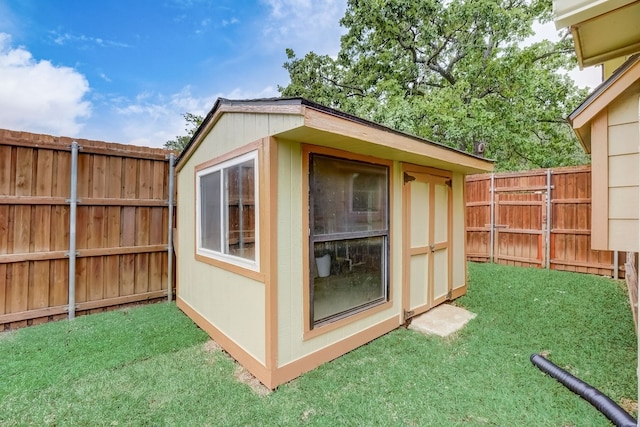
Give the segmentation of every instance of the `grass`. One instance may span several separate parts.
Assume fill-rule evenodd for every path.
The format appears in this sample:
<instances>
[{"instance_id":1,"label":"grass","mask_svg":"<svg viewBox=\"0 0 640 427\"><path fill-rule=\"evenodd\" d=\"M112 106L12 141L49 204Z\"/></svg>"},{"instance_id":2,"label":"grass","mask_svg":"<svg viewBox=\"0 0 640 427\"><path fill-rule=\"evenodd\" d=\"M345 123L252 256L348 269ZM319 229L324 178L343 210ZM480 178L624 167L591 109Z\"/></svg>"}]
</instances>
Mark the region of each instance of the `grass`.
<instances>
[{"instance_id":1,"label":"grass","mask_svg":"<svg viewBox=\"0 0 640 427\"><path fill-rule=\"evenodd\" d=\"M626 293L620 282L586 275L491 265L470 264L470 286L468 295L455 302L478 314L459 334L448 339L424 336L406 329L398 329L261 397L236 378L237 364L224 353L206 346L207 336L190 322L173 304L158 304L78 318L71 322L63 321L0 334L0 426L45 425L64 426L179 425L183 426L302 425L333 426L337 425L494 426L528 425L543 426L602 426L611 425L596 409L532 366L528 359L533 352L547 351L551 360L601 390L619 403L624 399L636 400L636 340Z\"/></svg>"}]
</instances>

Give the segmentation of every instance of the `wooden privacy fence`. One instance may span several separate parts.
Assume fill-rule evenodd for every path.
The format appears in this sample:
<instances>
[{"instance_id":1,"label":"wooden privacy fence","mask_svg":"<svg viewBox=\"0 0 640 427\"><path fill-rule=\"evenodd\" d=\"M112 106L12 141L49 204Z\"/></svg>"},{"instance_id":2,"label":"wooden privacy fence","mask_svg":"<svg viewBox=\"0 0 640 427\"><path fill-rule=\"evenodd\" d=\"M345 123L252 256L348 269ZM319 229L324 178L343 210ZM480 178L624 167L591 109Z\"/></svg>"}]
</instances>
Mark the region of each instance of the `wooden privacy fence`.
<instances>
[{"instance_id":1,"label":"wooden privacy fence","mask_svg":"<svg viewBox=\"0 0 640 427\"><path fill-rule=\"evenodd\" d=\"M581 166L510 173L485 174L468 176L466 181L467 251L467 260L580 272L624 278L624 253L591 250L591 166Z\"/></svg>"},{"instance_id":2,"label":"wooden privacy fence","mask_svg":"<svg viewBox=\"0 0 640 427\"><path fill-rule=\"evenodd\" d=\"M75 263L75 280L70 280L70 220L73 215L71 195L72 157L71 149L72 139L5 130L0 130L0 330L66 317L69 313L102 311L106 308L164 297L173 281L168 279L169 163L166 150L131 146L77 139L80 148L77 157L77 193ZM73 303L69 308L69 283L75 284L75 292L70 296Z\"/></svg>"}]
</instances>

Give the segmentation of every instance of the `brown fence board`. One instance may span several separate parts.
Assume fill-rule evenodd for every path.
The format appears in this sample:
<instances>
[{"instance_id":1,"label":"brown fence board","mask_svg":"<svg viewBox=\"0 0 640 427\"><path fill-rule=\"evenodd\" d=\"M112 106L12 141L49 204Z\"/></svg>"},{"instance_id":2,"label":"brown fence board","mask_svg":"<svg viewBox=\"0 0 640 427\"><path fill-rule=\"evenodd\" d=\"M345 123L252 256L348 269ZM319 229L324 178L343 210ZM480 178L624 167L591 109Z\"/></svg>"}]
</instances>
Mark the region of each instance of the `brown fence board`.
<instances>
[{"instance_id":1,"label":"brown fence board","mask_svg":"<svg viewBox=\"0 0 640 427\"><path fill-rule=\"evenodd\" d=\"M133 303L161 297L167 293L167 259L168 163L166 150L138 147L77 139L80 146L78 157L78 196L76 242L76 311L99 312L113 305ZM66 316L68 299L68 256L69 240L71 145L73 139L5 130L0 131L0 329L33 324Z\"/></svg>"},{"instance_id":2,"label":"brown fence board","mask_svg":"<svg viewBox=\"0 0 640 427\"><path fill-rule=\"evenodd\" d=\"M467 256L469 260L486 262L490 260L490 216L491 204L494 204L496 226L505 225L509 228L495 228L494 262L515 265L543 266L547 264L553 269L573 271L612 276L614 272L613 252L591 250L591 166L580 166L554 169L550 171L551 194L547 196L547 170L540 170L494 174L495 195L492 202L490 187L491 174L467 176L466 186L467 206ZM546 206L547 202L551 204L549 260L545 260ZM619 262L619 277L624 277L623 264ZM620 253L621 259L625 253Z\"/></svg>"}]
</instances>

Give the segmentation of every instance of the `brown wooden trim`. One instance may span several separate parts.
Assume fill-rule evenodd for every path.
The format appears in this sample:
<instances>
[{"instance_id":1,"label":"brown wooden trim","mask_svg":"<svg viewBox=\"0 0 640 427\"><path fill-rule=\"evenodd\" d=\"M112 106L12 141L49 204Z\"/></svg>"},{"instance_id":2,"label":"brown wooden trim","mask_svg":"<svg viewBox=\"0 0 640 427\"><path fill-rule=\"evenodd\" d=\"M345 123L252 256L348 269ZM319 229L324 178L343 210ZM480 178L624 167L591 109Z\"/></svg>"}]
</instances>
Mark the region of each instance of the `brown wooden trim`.
<instances>
[{"instance_id":1,"label":"brown wooden trim","mask_svg":"<svg viewBox=\"0 0 640 427\"><path fill-rule=\"evenodd\" d=\"M586 229L555 229L555 228L551 230L552 235L553 234L563 234L584 235L590 235L592 234L591 230Z\"/></svg>"},{"instance_id":2,"label":"brown wooden trim","mask_svg":"<svg viewBox=\"0 0 640 427\"><path fill-rule=\"evenodd\" d=\"M448 211L447 218L448 224L446 248L447 248L448 266L448 276L447 278L448 282L447 286L448 294L445 299L448 299L451 294L452 296L453 282L453 260L454 262L453 251L455 244L453 237L454 205L453 200L453 179L451 185L447 187L448 197ZM464 203L464 198L462 198L461 210L466 210ZM464 188L464 179L462 184Z\"/></svg>"},{"instance_id":3,"label":"brown wooden trim","mask_svg":"<svg viewBox=\"0 0 640 427\"><path fill-rule=\"evenodd\" d=\"M591 156L592 162L591 174L592 186L592 199L593 201L591 211L591 228L592 232L591 245L592 249L604 250L608 250L608 206L609 202L608 197L608 178L609 174L608 167L608 113L605 111L591 122L591 146L592 152Z\"/></svg>"},{"instance_id":4,"label":"brown wooden trim","mask_svg":"<svg viewBox=\"0 0 640 427\"><path fill-rule=\"evenodd\" d=\"M498 202L500 203L498 204L506 206L508 205L513 206L542 206L543 204L544 203L540 200L536 201L537 200L520 200L516 201L512 200L503 200Z\"/></svg>"},{"instance_id":5,"label":"brown wooden trim","mask_svg":"<svg viewBox=\"0 0 640 427\"><path fill-rule=\"evenodd\" d=\"M513 234L534 234L532 235L539 234L537 235L543 234L543 230L527 229L522 229L502 228L498 228L497 230L500 234L504 233Z\"/></svg>"},{"instance_id":6,"label":"brown wooden trim","mask_svg":"<svg viewBox=\"0 0 640 427\"><path fill-rule=\"evenodd\" d=\"M529 186L507 187L497 187L493 190L496 192L527 192L546 191L547 188L546 185L541 185L537 186Z\"/></svg>"},{"instance_id":7,"label":"brown wooden trim","mask_svg":"<svg viewBox=\"0 0 640 427\"><path fill-rule=\"evenodd\" d=\"M124 304L166 297L168 291L165 290L161 291L157 291L118 297L85 302L76 304L76 311L84 311L99 308L104 308ZM45 317L68 313L68 305L57 306L30 310L19 312L0 315L0 324L3 324Z\"/></svg>"},{"instance_id":8,"label":"brown wooden trim","mask_svg":"<svg viewBox=\"0 0 640 427\"><path fill-rule=\"evenodd\" d=\"M62 197L22 196L12 196L4 195L0 197L0 205L70 205L66 198Z\"/></svg>"},{"instance_id":9,"label":"brown wooden trim","mask_svg":"<svg viewBox=\"0 0 640 427\"><path fill-rule=\"evenodd\" d=\"M9 323L27 320L44 317L52 316L60 314L64 314L68 313L68 308L65 304L64 306L57 306L12 313L0 315L0 324L4 324Z\"/></svg>"},{"instance_id":10,"label":"brown wooden trim","mask_svg":"<svg viewBox=\"0 0 640 427\"><path fill-rule=\"evenodd\" d=\"M207 168L211 167L240 156L257 150L263 145L264 140L261 139L237 148L224 154L199 164L194 167L195 173Z\"/></svg>"},{"instance_id":11,"label":"brown wooden trim","mask_svg":"<svg viewBox=\"0 0 640 427\"><path fill-rule=\"evenodd\" d=\"M155 299L162 298L167 296L167 289L164 290L142 293L97 300L93 301L88 301L76 304L76 310L80 311L83 310L88 310L105 307L130 303Z\"/></svg>"},{"instance_id":12,"label":"brown wooden trim","mask_svg":"<svg viewBox=\"0 0 640 427\"><path fill-rule=\"evenodd\" d=\"M268 387L274 388L278 385L273 383L270 371L258 360L236 343L229 338L187 303L178 295L176 302L177 306L215 341L225 349L230 355L264 384Z\"/></svg>"},{"instance_id":13,"label":"brown wooden trim","mask_svg":"<svg viewBox=\"0 0 640 427\"><path fill-rule=\"evenodd\" d=\"M325 363L335 359L399 327L398 316L394 316L373 326L321 349L301 358L280 367L275 371L272 380L272 388L291 380Z\"/></svg>"},{"instance_id":14,"label":"brown wooden trim","mask_svg":"<svg viewBox=\"0 0 640 427\"><path fill-rule=\"evenodd\" d=\"M427 306L429 309L434 306L435 262L434 250L427 258L428 269L427 272ZM427 182L429 183L429 224L428 226L429 230L428 235L431 242L435 242L435 216L436 212L435 191L435 184L430 178Z\"/></svg>"},{"instance_id":15,"label":"brown wooden trim","mask_svg":"<svg viewBox=\"0 0 640 427\"><path fill-rule=\"evenodd\" d=\"M129 151L124 149L110 148L104 148L94 147L87 145L83 145L82 140L77 140L77 141L81 148L80 149L79 155L86 154L95 154L109 156L149 160L169 162L167 157L170 152L168 149L165 153L159 154L151 152L148 153L144 152Z\"/></svg>"},{"instance_id":16,"label":"brown wooden trim","mask_svg":"<svg viewBox=\"0 0 640 427\"><path fill-rule=\"evenodd\" d=\"M467 292L467 287L466 283L464 284L466 285L455 288L452 290L451 299L453 300L458 298L466 294Z\"/></svg>"},{"instance_id":17,"label":"brown wooden trim","mask_svg":"<svg viewBox=\"0 0 640 427\"><path fill-rule=\"evenodd\" d=\"M581 165L579 166L570 166L555 168L551 170L552 175L566 174L570 174L583 172L587 173L591 171L591 165Z\"/></svg>"},{"instance_id":18,"label":"brown wooden trim","mask_svg":"<svg viewBox=\"0 0 640 427\"><path fill-rule=\"evenodd\" d=\"M458 262L464 262L463 281L464 281L461 287L455 288L452 291L452 297L453 299L457 298L462 295L466 294L468 285L468 265L467 260L469 255L467 247L467 233L465 228L465 232L463 234L463 252L464 256L463 260L459 260ZM462 185L462 198L463 202L467 200L467 194L466 177L463 176ZM467 211L466 206L463 210L463 227L467 228ZM456 295L458 291L461 295Z\"/></svg>"},{"instance_id":19,"label":"brown wooden trim","mask_svg":"<svg viewBox=\"0 0 640 427\"><path fill-rule=\"evenodd\" d=\"M567 260L551 259L550 262L552 264L561 266L563 265L568 266L590 268L595 268L609 270L613 270L614 267L613 264L605 264L593 262L584 262Z\"/></svg>"},{"instance_id":20,"label":"brown wooden trim","mask_svg":"<svg viewBox=\"0 0 640 427\"><path fill-rule=\"evenodd\" d=\"M265 139L260 151L261 158L260 162L261 166L260 171L262 177L261 181L261 199L263 208L261 218L261 246L262 268L265 275L265 365L268 370L276 369L278 357L278 267L278 219L277 215L278 199L278 144L274 137Z\"/></svg>"},{"instance_id":21,"label":"brown wooden trim","mask_svg":"<svg viewBox=\"0 0 640 427\"><path fill-rule=\"evenodd\" d=\"M411 164L412 163L402 163L403 172L414 173L428 175L435 177L438 177L452 179L453 175L452 171L423 166Z\"/></svg>"},{"instance_id":22,"label":"brown wooden trim","mask_svg":"<svg viewBox=\"0 0 640 427\"><path fill-rule=\"evenodd\" d=\"M551 200L552 205L553 204L590 204L592 199L588 198L568 198L566 199L555 199Z\"/></svg>"},{"instance_id":23,"label":"brown wooden trim","mask_svg":"<svg viewBox=\"0 0 640 427\"><path fill-rule=\"evenodd\" d=\"M80 155L85 154L92 154L159 161L163 161L168 162L168 156L171 151L157 148L150 148L87 140L64 137L59 138L42 135L46 137L53 138L55 142L46 141L35 139L25 139L5 135L0 135L0 145L4 145L37 149L41 149L71 152L70 143L75 140L80 146ZM118 147L129 147L137 149L143 148L151 151L147 152L133 151ZM94 143L104 144L104 147L95 147L91 145ZM24 132L25 135L37 136L40 134L35 134ZM162 150L162 154L157 152Z\"/></svg>"},{"instance_id":24,"label":"brown wooden trim","mask_svg":"<svg viewBox=\"0 0 640 427\"><path fill-rule=\"evenodd\" d=\"M196 251L195 256L196 260L219 268L260 282L265 282L265 276L263 272L253 270L243 267L224 261L213 258L199 254Z\"/></svg>"},{"instance_id":25,"label":"brown wooden trim","mask_svg":"<svg viewBox=\"0 0 640 427\"><path fill-rule=\"evenodd\" d=\"M520 262L533 264L537 264L541 265L543 264L542 260L530 258L513 256L503 255L495 255L494 258L501 260Z\"/></svg>"},{"instance_id":26,"label":"brown wooden trim","mask_svg":"<svg viewBox=\"0 0 640 427\"><path fill-rule=\"evenodd\" d=\"M490 206L492 202L488 201L479 201L477 202L468 202L465 204L467 208L468 207L475 207Z\"/></svg>"},{"instance_id":27,"label":"brown wooden trim","mask_svg":"<svg viewBox=\"0 0 640 427\"><path fill-rule=\"evenodd\" d=\"M334 330L338 329L362 319L366 318L383 311L390 309L393 305L392 301L388 301L372 307L365 310L329 323L319 326L317 326L310 330L303 333L303 341L309 340Z\"/></svg>"},{"instance_id":28,"label":"brown wooden trim","mask_svg":"<svg viewBox=\"0 0 640 427\"><path fill-rule=\"evenodd\" d=\"M316 154L332 156L348 160L360 161L389 167L389 201L390 207L393 201L391 197L393 182L392 178L393 170L393 161L365 155L353 153L328 147L317 146L309 144L301 144L302 162L302 210L303 286L303 309L304 325L303 340L309 339L344 326L362 318L369 316L392 306L391 297L393 290L391 276L389 280L389 301L360 312L321 326L313 327L311 320L310 309L311 300L310 293L310 277L311 271L310 260L309 235L303 230L310 230L309 213L309 154ZM391 238L392 218L389 216L389 239ZM388 263L392 263L391 256ZM391 239L388 244L391 245Z\"/></svg>"},{"instance_id":29,"label":"brown wooden trim","mask_svg":"<svg viewBox=\"0 0 640 427\"><path fill-rule=\"evenodd\" d=\"M490 232L490 227L466 227L465 231L466 230L468 232ZM466 213L466 210L465 211Z\"/></svg>"},{"instance_id":30,"label":"brown wooden trim","mask_svg":"<svg viewBox=\"0 0 640 427\"><path fill-rule=\"evenodd\" d=\"M164 252L168 249L166 244L154 245L132 246L112 248L99 248L81 249L77 250L76 257L86 257L107 256L131 254L159 252ZM38 252L11 254L4 254L0 255L0 264L14 263L28 261L43 261L60 259L64 259L68 257L68 251L47 251L45 252Z\"/></svg>"},{"instance_id":31,"label":"brown wooden trim","mask_svg":"<svg viewBox=\"0 0 640 427\"><path fill-rule=\"evenodd\" d=\"M169 202L165 199L134 199L112 198L80 198L77 203L81 206L123 206L146 207L166 207ZM0 205L70 205L68 198L62 197L23 196L2 196L0 199Z\"/></svg>"},{"instance_id":32,"label":"brown wooden trim","mask_svg":"<svg viewBox=\"0 0 640 427\"><path fill-rule=\"evenodd\" d=\"M401 261L402 265L402 295L400 319L403 325L406 321L404 313L410 310L411 303L410 298L411 283L410 282L410 259L411 255L410 232L410 222L411 218L410 214L411 198L410 183L404 182L402 189L402 257ZM406 165L402 163L401 175L404 175Z\"/></svg>"},{"instance_id":33,"label":"brown wooden trim","mask_svg":"<svg viewBox=\"0 0 640 427\"><path fill-rule=\"evenodd\" d=\"M489 254L485 253L481 253L467 252L466 257L467 255L467 259L470 258L489 258Z\"/></svg>"}]
</instances>

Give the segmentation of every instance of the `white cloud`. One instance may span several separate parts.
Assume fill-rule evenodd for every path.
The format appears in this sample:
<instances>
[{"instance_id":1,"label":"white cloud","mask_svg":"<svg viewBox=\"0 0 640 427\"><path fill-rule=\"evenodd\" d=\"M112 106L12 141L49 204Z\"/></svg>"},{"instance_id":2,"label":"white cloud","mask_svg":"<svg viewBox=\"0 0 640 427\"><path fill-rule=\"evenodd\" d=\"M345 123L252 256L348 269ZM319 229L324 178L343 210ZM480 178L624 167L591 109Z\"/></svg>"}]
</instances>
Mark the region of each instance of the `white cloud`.
<instances>
[{"instance_id":1,"label":"white cloud","mask_svg":"<svg viewBox=\"0 0 640 427\"><path fill-rule=\"evenodd\" d=\"M161 94L143 93L139 94L134 101L129 103L120 101L120 106L113 108L117 117L113 120L118 121L121 134L119 141L129 144L158 147L163 145L166 141L185 134L185 123L182 115L187 112L203 116L209 112L217 98L240 99L249 99L274 97L279 94L273 86L268 86L256 91L236 88L228 92L202 96L194 96L189 85L178 92L167 96Z\"/></svg>"},{"instance_id":2,"label":"white cloud","mask_svg":"<svg viewBox=\"0 0 640 427\"><path fill-rule=\"evenodd\" d=\"M346 9L346 0L261 0L269 9L269 15L266 19L263 33L268 42L276 45L279 50L283 44L305 53L311 49L319 53L333 55L339 51L340 43L340 37L344 31L339 24L339 20L344 16Z\"/></svg>"},{"instance_id":3,"label":"white cloud","mask_svg":"<svg viewBox=\"0 0 640 427\"><path fill-rule=\"evenodd\" d=\"M48 133L56 135L77 136L82 127L81 119L89 117L91 113L91 104L83 99L89 91L89 84L85 76L70 67L54 66L50 61L34 59L31 53L22 47L15 48L11 47L11 36L5 33L0 33L0 93L0 127L40 133Z\"/></svg>"},{"instance_id":4,"label":"white cloud","mask_svg":"<svg viewBox=\"0 0 640 427\"><path fill-rule=\"evenodd\" d=\"M68 43L73 43L86 45L89 44L94 44L101 47L113 47L126 48L130 47L128 44L111 40L106 40L99 37L94 37L83 35L75 35L67 33L60 33L56 31L52 31L51 34L54 43L60 45L64 45Z\"/></svg>"}]
</instances>

